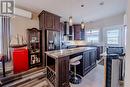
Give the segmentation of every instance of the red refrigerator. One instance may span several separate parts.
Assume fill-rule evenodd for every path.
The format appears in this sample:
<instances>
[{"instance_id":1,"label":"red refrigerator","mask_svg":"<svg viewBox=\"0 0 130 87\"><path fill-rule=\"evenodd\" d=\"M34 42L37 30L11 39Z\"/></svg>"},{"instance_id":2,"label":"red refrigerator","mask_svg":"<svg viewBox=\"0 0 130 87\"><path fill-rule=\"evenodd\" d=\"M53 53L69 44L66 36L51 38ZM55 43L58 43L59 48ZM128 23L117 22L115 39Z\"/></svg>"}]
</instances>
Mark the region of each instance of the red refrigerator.
<instances>
[{"instance_id":1,"label":"red refrigerator","mask_svg":"<svg viewBox=\"0 0 130 87\"><path fill-rule=\"evenodd\" d=\"M25 71L29 69L29 65L28 61L29 63L28 58L28 49L26 48L15 48L13 52L13 68L14 74L15 74Z\"/></svg>"}]
</instances>

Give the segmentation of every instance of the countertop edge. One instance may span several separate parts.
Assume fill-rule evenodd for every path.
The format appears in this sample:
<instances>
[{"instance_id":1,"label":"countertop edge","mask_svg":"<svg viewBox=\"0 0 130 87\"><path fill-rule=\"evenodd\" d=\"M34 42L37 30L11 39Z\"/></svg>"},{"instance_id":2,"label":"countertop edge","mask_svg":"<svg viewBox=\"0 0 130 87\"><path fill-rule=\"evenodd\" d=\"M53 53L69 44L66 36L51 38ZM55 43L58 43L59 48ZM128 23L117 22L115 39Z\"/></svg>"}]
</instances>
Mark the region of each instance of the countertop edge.
<instances>
[{"instance_id":1,"label":"countertop edge","mask_svg":"<svg viewBox=\"0 0 130 87\"><path fill-rule=\"evenodd\" d=\"M57 53L55 51L46 51L45 53L46 55L55 59L56 59L68 56L78 53L79 53L89 50L96 49L95 47L80 47L76 48L79 49L82 48L81 52L80 50L75 52L73 52L71 53L70 51L70 54L63 55L59 55L57 56L50 52L52 52ZM65 51L69 51L75 49L75 48L71 48L73 49L64 49ZM61 50L55 50L58 51L57 54L59 51ZM82 49L84 48L84 50ZM88 49L88 48L89 48L90 49Z\"/></svg>"}]
</instances>

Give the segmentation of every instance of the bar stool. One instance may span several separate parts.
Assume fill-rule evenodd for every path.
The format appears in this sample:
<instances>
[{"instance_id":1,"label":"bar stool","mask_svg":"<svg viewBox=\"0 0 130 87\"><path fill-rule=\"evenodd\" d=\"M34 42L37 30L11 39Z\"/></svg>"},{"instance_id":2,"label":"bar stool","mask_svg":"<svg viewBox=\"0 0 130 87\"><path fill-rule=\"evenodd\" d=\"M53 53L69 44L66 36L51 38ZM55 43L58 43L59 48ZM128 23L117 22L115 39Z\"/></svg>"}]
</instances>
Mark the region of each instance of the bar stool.
<instances>
[{"instance_id":1,"label":"bar stool","mask_svg":"<svg viewBox=\"0 0 130 87\"><path fill-rule=\"evenodd\" d=\"M71 59L70 60L70 65L74 66L74 74L72 74L70 78L70 82L74 84L79 84L80 83L82 79L81 76L79 76L76 72L76 65L79 65L80 63L79 59L80 61L82 58L82 56L78 56L76 57L75 57Z\"/></svg>"}]
</instances>

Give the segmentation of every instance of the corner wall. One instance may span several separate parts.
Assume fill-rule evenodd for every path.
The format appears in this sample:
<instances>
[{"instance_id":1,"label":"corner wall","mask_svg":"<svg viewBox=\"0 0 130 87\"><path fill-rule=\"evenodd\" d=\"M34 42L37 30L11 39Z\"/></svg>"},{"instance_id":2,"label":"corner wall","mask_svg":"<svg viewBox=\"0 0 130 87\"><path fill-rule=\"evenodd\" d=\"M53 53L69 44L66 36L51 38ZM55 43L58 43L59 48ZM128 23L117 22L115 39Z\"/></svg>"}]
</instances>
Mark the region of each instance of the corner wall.
<instances>
[{"instance_id":1,"label":"corner wall","mask_svg":"<svg viewBox=\"0 0 130 87\"><path fill-rule=\"evenodd\" d=\"M126 61L125 68L126 66L125 71L126 69L125 74L126 74L125 77L125 87L130 87L130 0L128 0L128 4L127 15L127 23L128 21L127 25L128 24L127 37L127 45L126 49L127 47L126 52Z\"/></svg>"},{"instance_id":2,"label":"corner wall","mask_svg":"<svg viewBox=\"0 0 130 87\"><path fill-rule=\"evenodd\" d=\"M11 43L13 44L17 43L16 38L17 34L24 37L25 40L27 40L26 29L31 28L39 28L39 24L38 15L34 13L33 14L33 18L32 19L26 18L20 16L16 16L12 18L11 19Z\"/></svg>"}]
</instances>

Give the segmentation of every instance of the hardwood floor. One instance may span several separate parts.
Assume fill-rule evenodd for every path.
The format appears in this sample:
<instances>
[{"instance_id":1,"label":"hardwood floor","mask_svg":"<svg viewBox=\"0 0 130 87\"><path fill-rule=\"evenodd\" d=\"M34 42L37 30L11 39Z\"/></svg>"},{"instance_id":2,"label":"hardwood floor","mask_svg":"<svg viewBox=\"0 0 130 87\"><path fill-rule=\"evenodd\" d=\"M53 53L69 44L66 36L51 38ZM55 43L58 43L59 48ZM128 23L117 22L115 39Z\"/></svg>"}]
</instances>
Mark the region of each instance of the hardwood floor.
<instances>
[{"instance_id":1,"label":"hardwood floor","mask_svg":"<svg viewBox=\"0 0 130 87\"><path fill-rule=\"evenodd\" d=\"M71 87L104 87L104 66L103 65L99 65L98 63L97 67L96 67L91 71L84 77L82 78L82 82L80 84L76 84L76 85L70 83ZM29 79L31 80L24 83L23 84L23 81L21 85L20 82L22 80L19 81L18 81L8 84L8 86L7 85L4 87L9 87L10 86L14 84L16 84L18 85L14 87L52 87L48 85L50 84L47 84L46 80L47 81L46 79L45 81L45 78L40 79L36 78L34 79ZM28 76L30 77L26 76L27 78L21 79L23 80L26 79L25 80L36 76L34 75L30 75ZM38 75L37 72L36 75ZM19 84L17 84L18 82ZM122 85L121 87L123 87Z\"/></svg>"}]
</instances>

